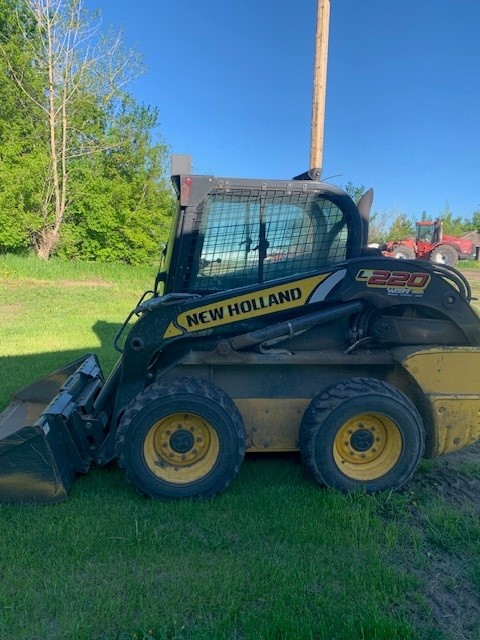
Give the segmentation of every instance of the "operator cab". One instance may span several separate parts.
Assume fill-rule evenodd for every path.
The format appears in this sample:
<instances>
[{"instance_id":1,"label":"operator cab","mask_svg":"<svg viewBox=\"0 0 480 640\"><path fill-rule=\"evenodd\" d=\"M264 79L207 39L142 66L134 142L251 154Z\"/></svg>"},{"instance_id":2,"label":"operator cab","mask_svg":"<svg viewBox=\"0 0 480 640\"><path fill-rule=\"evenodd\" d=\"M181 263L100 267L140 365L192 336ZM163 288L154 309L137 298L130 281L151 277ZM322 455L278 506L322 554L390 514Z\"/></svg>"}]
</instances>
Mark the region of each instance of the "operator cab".
<instances>
[{"instance_id":1,"label":"operator cab","mask_svg":"<svg viewBox=\"0 0 480 640\"><path fill-rule=\"evenodd\" d=\"M235 179L179 174L171 177L178 196L178 206L165 258L165 270L157 279L165 283L164 293L195 293L202 294L232 289L314 271L360 256L368 233L368 212L360 212L350 197L337 187L308 178L309 173L291 181Z\"/></svg>"},{"instance_id":2,"label":"operator cab","mask_svg":"<svg viewBox=\"0 0 480 640\"><path fill-rule=\"evenodd\" d=\"M441 242L442 239L441 236L442 227L440 221L436 220L438 221L417 222L417 232L416 237L417 241L429 244L435 244Z\"/></svg>"}]
</instances>

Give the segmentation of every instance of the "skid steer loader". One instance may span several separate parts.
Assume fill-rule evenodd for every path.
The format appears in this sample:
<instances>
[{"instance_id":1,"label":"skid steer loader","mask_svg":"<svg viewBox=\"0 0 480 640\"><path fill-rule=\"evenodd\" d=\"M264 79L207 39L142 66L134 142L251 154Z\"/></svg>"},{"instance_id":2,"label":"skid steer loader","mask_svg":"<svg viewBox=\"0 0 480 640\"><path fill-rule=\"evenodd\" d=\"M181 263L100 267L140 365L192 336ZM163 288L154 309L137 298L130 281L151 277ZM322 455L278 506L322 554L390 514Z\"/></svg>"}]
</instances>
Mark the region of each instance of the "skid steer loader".
<instances>
[{"instance_id":1,"label":"skid steer loader","mask_svg":"<svg viewBox=\"0 0 480 640\"><path fill-rule=\"evenodd\" d=\"M0 418L0 500L10 502L53 502L65 499L76 474L117 459L127 478L143 494L157 498L208 497L223 491L238 473L245 452L300 451L307 470L320 485L347 490L360 488L370 492L402 488L409 482L423 456L432 457L464 447L480 437L480 380L473 372L480 370L480 320L470 303L471 291L465 278L451 267L412 260L399 262L366 248L372 192L367 192L357 206L348 195L309 172L289 181L232 179L195 175L186 167L172 177L179 200L161 270L151 292L147 292L131 312L114 342L122 356L105 382L95 355L89 355L18 392Z\"/></svg>"}]
</instances>

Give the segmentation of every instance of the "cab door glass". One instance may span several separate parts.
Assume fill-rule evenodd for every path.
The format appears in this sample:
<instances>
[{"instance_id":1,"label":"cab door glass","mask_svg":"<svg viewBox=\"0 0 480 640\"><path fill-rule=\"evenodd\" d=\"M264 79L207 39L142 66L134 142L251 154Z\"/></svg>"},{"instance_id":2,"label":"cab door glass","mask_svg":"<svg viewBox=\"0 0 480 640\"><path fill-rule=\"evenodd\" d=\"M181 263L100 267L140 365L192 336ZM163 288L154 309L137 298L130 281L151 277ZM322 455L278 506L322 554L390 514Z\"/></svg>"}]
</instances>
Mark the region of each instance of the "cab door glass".
<instances>
[{"instance_id":1,"label":"cab door glass","mask_svg":"<svg viewBox=\"0 0 480 640\"><path fill-rule=\"evenodd\" d=\"M200 291L211 291L228 289L310 271L345 259L348 241L348 230L346 216L335 204L326 197L315 193L269 192L239 190L228 193L221 192L210 194L203 203L198 214L197 228L192 235L188 261L190 265L185 283L185 290Z\"/></svg>"}]
</instances>

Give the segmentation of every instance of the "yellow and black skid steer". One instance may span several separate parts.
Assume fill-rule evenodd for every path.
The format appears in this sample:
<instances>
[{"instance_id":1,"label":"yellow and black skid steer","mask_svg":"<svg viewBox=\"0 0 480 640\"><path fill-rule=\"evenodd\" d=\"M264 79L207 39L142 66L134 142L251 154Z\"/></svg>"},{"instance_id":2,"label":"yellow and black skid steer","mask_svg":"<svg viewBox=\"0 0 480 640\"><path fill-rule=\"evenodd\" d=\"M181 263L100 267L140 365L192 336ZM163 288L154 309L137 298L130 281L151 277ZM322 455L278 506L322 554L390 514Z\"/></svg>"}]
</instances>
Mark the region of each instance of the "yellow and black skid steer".
<instances>
[{"instance_id":1,"label":"yellow and black skid steer","mask_svg":"<svg viewBox=\"0 0 480 640\"><path fill-rule=\"evenodd\" d=\"M179 202L161 267L152 291L145 294L127 318L114 343L121 356L106 382L95 356L89 355L18 392L0 418L0 501L49 503L65 499L76 474L117 459L127 477L142 494L157 498L208 497L223 491L238 473L245 453L299 451L308 471L319 484L344 490L361 489L371 492L405 487L422 459L454 451L476 441L480 435L480 379L471 373L480 369L480 319L470 303L471 293L467 280L452 267L413 260L396 261L366 247L372 191L366 193L357 206L347 194L309 172L291 180L247 180L193 175L185 165L172 176Z\"/></svg>"}]
</instances>

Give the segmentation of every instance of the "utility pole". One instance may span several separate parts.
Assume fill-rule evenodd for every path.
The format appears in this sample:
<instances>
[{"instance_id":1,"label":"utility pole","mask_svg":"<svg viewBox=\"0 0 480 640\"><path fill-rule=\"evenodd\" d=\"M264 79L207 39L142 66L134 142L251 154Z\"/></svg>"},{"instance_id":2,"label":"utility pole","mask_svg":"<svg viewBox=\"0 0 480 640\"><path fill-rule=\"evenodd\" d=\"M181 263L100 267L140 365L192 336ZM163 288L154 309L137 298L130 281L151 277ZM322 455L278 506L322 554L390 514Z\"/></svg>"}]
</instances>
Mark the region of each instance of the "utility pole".
<instances>
[{"instance_id":1,"label":"utility pole","mask_svg":"<svg viewBox=\"0 0 480 640\"><path fill-rule=\"evenodd\" d=\"M326 92L328 48L329 29L330 7L330 0L317 0L317 18L315 48L314 77L313 84L312 115L310 157L310 169L322 169L323 165L323 150Z\"/></svg>"}]
</instances>

